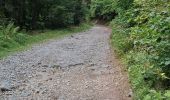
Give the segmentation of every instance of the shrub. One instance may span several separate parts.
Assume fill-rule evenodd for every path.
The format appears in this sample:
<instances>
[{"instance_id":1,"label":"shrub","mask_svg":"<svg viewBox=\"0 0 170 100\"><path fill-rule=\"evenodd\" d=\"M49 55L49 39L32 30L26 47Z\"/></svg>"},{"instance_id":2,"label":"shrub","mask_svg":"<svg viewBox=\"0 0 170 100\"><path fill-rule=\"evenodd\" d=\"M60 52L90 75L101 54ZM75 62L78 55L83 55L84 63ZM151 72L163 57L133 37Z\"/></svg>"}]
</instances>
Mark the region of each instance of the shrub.
<instances>
[{"instance_id":1,"label":"shrub","mask_svg":"<svg viewBox=\"0 0 170 100\"><path fill-rule=\"evenodd\" d=\"M6 26L3 26L2 30L0 30L0 49L4 49L11 48L14 46L19 45L23 45L27 39L28 36L25 34L19 33L19 27L15 27L14 24L15 23L10 23Z\"/></svg>"},{"instance_id":2,"label":"shrub","mask_svg":"<svg viewBox=\"0 0 170 100\"><path fill-rule=\"evenodd\" d=\"M115 49L118 50L122 54L128 66L128 69L130 78L135 94L135 99L146 100L161 100L168 99L169 97L169 92L167 92L170 88L170 16L170 2L167 0L135 0L134 6L128 10L124 11L124 14L119 16L119 17L111 23L115 25L113 26L113 30L117 30L119 31L114 31L113 36L113 44L119 49ZM122 27L121 28L117 27L114 26L118 25Z\"/></svg>"}]
</instances>

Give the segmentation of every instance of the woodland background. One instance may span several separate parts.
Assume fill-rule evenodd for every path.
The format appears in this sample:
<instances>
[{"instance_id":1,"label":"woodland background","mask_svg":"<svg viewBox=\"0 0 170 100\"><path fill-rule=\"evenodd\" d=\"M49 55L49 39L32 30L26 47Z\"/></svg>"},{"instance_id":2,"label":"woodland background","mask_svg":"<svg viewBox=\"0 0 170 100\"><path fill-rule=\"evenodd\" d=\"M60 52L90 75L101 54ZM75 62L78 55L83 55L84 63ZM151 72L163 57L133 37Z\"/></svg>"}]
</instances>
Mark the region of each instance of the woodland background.
<instances>
[{"instance_id":1,"label":"woodland background","mask_svg":"<svg viewBox=\"0 0 170 100\"><path fill-rule=\"evenodd\" d=\"M79 26L79 31L90 26L81 23L89 22L92 20L98 20L103 21L110 24L113 30L112 39L112 43L119 56L127 68L129 75L130 80L134 94L134 99L139 100L170 100L170 0L0 0L0 55L2 55L22 46L32 43L32 41L36 42L42 40L46 37L52 38L55 34L65 34L71 31L76 33L75 29L70 29L70 27L75 26ZM37 30L42 32L37 35Z\"/></svg>"}]
</instances>

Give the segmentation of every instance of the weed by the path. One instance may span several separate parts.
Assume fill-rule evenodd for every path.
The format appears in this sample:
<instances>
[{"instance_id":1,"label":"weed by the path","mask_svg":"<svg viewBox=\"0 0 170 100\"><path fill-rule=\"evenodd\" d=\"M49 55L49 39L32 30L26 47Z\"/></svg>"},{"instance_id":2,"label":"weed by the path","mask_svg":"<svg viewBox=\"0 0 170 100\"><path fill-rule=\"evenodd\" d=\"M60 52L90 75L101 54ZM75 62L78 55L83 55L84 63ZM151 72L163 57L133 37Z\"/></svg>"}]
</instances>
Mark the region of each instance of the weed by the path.
<instances>
[{"instance_id":1,"label":"weed by the path","mask_svg":"<svg viewBox=\"0 0 170 100\"><path fill-rule=\"evenodd\" d=\"M42 32L35 31L34 33L38 33L34 35L30 35L27 33L23 33L16 30L18 28L13 26L15 25L11 24L7 26L7 27L2 30L0 30L0 58L4 57L10 54L11 53L28 48L29 47L33 44L38 43L51 39L57 38L61 38L67 35L79 32L84 31L90 28L92 26L89 24L82 24L79 26L73 26L68 28L52 30L45 30ZM5 30L7 31L6 33ZM5 33L4 35L4 31ZM5 38L6 37L8 38Z\"/></svg>"}]
</instances>

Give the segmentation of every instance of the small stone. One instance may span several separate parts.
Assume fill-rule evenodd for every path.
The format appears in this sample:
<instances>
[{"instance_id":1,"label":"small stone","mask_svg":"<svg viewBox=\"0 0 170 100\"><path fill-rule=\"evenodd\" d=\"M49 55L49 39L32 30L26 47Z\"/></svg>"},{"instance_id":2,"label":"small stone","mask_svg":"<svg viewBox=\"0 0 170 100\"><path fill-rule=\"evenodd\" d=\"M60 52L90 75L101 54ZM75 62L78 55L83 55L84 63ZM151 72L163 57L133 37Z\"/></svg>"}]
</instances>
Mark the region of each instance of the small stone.
<instances>
[{"instance_id":1,"label":"small stone","mask_svg":"<svg viewBox=\"0 0 170 100\"><path fill-rule=\"evenodd\" d=\"M19 85L14 85L16 86L12 86L11 89L15 89L19 88Z\"/></svg>"},{"instance_id":2,"label":"small stone","mask_svg":"<svg viewBox=\"0 0 170 100\"><path fill-rule=\"evenodd\" d=\"M52 68L60 69L62 67L59 65L53 65Z\"/></svg>"},{"instance_id":3,"label":"small stone","mask_svg":"<svg viewBox=\"0 0 170 100\"><path fill-rule=\"evenodd\" d=\"M24 91L22 91L21 96L23 97L27 97L31 95L31 92L26 90Z\"/></svg>"},{"instance_id":4,"label":"small stone","mask_svg":"<svg viewBox=\"0 0 170 100\"><path fill-rule=\"evenodd\" d=\"M40 90L36 90L37 95L39 92L40 94Z\"/></svg>"},{"instance_id":5,"label":"small stone","mask_svg":"<svg viewBox=\"0 0 170 100\"><path fill-rule=\"evenodd\" d=\"M44 72L48 72L45 70L41 71Z\"/></svg>"},{"instance_id":6,"label":"small stone","mask_svg":"<svg viewBox=\"0 0 170 100\"><path fill-rule=\"evenodd\" d=\"M90 64L90 66L95 66L95 64Z\"/></svg>"},{"instance_id":7,"label":"small stone","mask_svg":"<svg viewBox=\"0 0 170 100\"><path fill-rule=\"evenodd\" d=\"M56 84L54 84L54 86L59 86Z\"/></svg>"},{"instance_id":8,"label":"small stone","mask_svg":"<svg viewBox=\"0 0 170 100\"><path fill-rule=\"evenodd\" d=\"M128 97L132 97L133 93L131 92L129 92Z\"/></svg>"},{"instance_id":9,"label":"small stone","mask_svg":"<svg viewBox=\"0 0 170 100\"><path fill-rule=\"evenodd\" d=\"M41 67L48 67L48 65L44 65Z\"/></svg>"},{"instance_id":10,"label":"small stone","mask_svg":"<svg viewBox=\"0 0 170 100\"><path fill-rule=\"evenodd\" d=\"M49 80L52 80L52 78L49 78Z\"/></svg>"},{"instance_id":11,"label":"small stone","mask_svg":"<svg viewBox=\"0 0 170 100\"><path fill-rule=\"evenodd\" d=\"M44 84L42 83L38 83L38 87L42 86Z\"/></svg>"},{"instance_id":12,"label":"small stone","mask_svg":"<svg viewBox=\"0 0 170 100\"><path fill-rule=\"evenodd\" d=\"M1 92L12 91L11 89L4 87L0 87Z\"/></svg>"},{"instance_id":13,"label":"small stone","mask_svg":"<svg viewBox=\"0 0 170 100\"><path fill-rule=\"evenodd\" d=\"M46 94L48 90L46 88L42 93L42 94Z\"/></svg>"},{"instance_id":14,"label":"small stone","mask_svg":"<svg viewBox=\"0 0 170 100\"><path fill-rule=\"evenodd\" d=\"M5 81L2 81L0 88L1 91L4 92L8 91L12 91L11 86L11 82L7 80L3 80Z\"/></svg>"}]
</instances>

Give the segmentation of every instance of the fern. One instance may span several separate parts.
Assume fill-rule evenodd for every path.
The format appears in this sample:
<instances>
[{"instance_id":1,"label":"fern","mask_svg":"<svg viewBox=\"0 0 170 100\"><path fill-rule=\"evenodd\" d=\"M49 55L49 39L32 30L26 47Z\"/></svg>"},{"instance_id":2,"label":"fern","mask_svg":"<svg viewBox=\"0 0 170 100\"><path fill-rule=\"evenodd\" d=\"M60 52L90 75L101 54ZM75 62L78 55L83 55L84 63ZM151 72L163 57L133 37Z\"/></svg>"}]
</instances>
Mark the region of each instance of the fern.
<instances>
[{"instance_id":1,"label":"fern","mask_svg":"<svg viewBox=\"0 0 170 100\"><path fill-rule=\"evenodd\" d=\"M19 27L15 27L14 24L15 23L11 23L7 25L6 28L3 29L4 40L5 39L10 39L15 36L17 32L18 32L20 28Z\"/></svg>"},{"instance_id":2,"label":"fern","mask_svg":"<svg viewBox=\"0 0 170 100\"><path fill-rule=\"evenodd\" d=\"M16 28L12 28L11 31L11 36L13 36L18 33L18 32L20 28L21 27L14 27Z\"/></svg>"}]
</instances>

